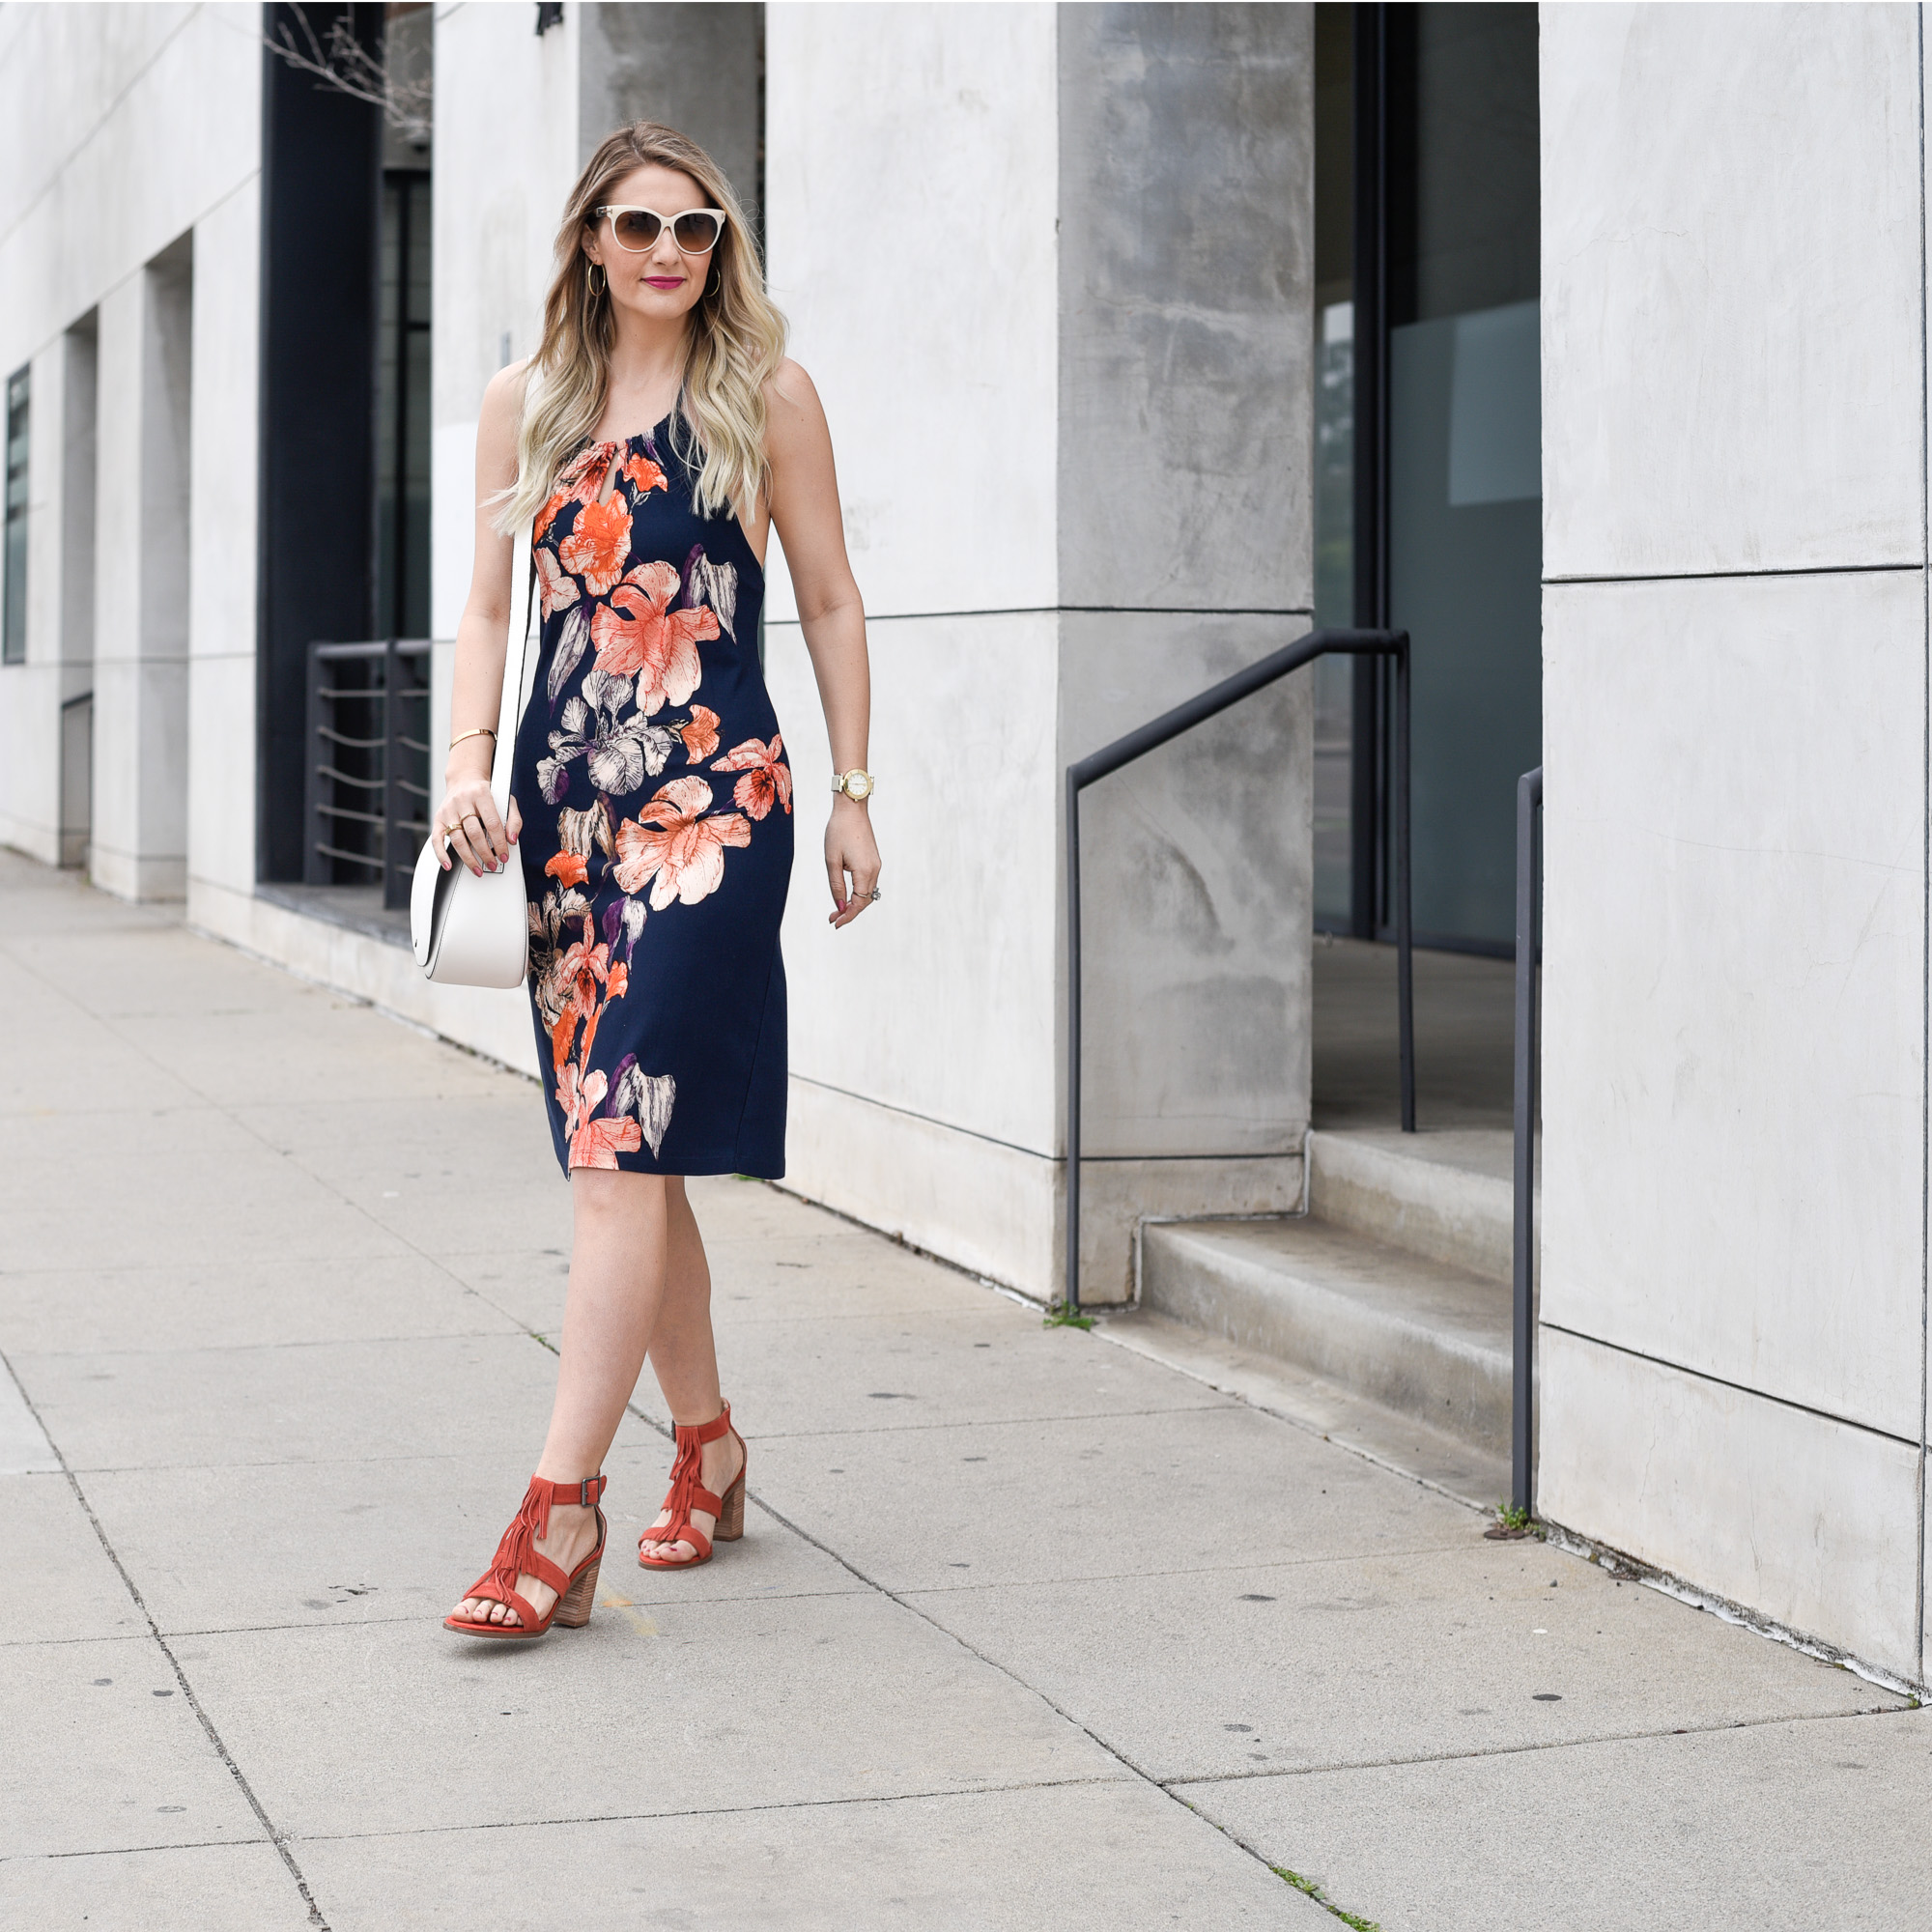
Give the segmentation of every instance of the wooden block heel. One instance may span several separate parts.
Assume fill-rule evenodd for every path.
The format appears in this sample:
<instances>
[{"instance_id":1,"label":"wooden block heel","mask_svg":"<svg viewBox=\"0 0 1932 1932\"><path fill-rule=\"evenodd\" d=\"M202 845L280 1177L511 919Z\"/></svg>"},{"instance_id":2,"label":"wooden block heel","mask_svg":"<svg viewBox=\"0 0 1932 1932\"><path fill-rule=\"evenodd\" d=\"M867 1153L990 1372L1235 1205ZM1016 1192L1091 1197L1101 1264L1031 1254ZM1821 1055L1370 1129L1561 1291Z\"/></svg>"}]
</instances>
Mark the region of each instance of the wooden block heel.
<instances>
[{"instance_id":1,"label":"wooden block heel","mask_svg":"<svg viewBox=\"0 0 1932 1932\"><path fill-rule=\"evenodd\" d=\"M581 1628L587 1624L595 1600L599 1564L595 1560L587 1570L581 1572L555 1606L554 1620L558 1625L568 1628Z\"/></svg>"},{"instance_id":2,"label":"wooden block heel","mask_svg":"<svg viewBox=\"0 0 1932 1932\"><path fill-rule=\"evenodd\" d=\"M742 1539L746 1492L744 1469L741 1469L724 1495L722 1512L719 1517L715 1534L718 1541L736 1541Z\"/></svg>"},{"instance_id":3,"label":"wooden block heel","mask_svg":"<svg viewBox=\"0 0 1932 1932\"><path fill-rule=\"evenodd\" d=\"M505 1532L490 1569L465 1594L466 1598L501 1604L514 1610L520 1622L511 1625L448 1615L443 1626L457 1634L505 1640L530 1640L544 1635L554 1624L579 1629L588 1622L609 1527L599 1504L608 1480L601 1474L576 1483L554 1483L533 1476L519 1514ZM548 1533L550 1508L556 1503L594 1509L598 1534L592 1550L569 1573L534 1548L534 1542ZM556 1593L548 1613L541 1618L516 1586L523 1576L533 1577Z\"/></svg>"},{"instance_id":4,"label":"wooden block heel","mask_svg":"<svg viewBox=\"0 0 1932 1932\"><path fill-rule=\"evenodd\" d=\"M713 1554L713 1543L691 1520L694 1509L713 1516L718 1542L739 1541L743 1534L747 1456L744 1442L731 1426L728 1403L716 1419L704 1425L675 1426L676 1451L671 1485L663 1506L670 1520L646 1531L639 1542L639 1565L657 1570L684 1570L708 1562ZM702 1487L699 1480L702 1447L729 1434L741 1450L741 1466L722 1497ZM696 1553L687 1558L646 1553L646 1543L669 1549L682 1542Z\"/></svg>"}]
</instances>

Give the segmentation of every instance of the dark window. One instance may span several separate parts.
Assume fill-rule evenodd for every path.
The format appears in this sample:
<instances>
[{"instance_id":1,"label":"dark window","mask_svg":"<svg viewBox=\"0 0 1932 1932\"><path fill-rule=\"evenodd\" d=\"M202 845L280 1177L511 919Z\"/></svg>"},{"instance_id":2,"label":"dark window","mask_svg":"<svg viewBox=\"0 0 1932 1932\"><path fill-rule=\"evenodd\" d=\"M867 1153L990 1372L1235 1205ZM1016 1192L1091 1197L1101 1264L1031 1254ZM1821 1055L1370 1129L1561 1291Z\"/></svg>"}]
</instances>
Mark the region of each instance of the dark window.
<instances>
[{"instance_id":1,"label":"dark window","mask_svg":"<svg viewBox=\"0 0 1932 1932\"><path fill-rule=\"evenodd\" d=\"M1394 624L1412 637L1414 921L1419 943L1507 954L1514 950L1515 781L1540 760L1539 119L1536 8L1527 4L1316 7L1316 611L1319 623ZM1389 691L1383 666L1324 664L1316 684L1316 923L1369 939L1388 931Z\"/></svg>"},{"instance_id":2,"label":"dark window","mask_svg":"<svg viewBox=\"0 0 1932 1932\"><path fill-rule=\"evenodd\" d=\"M12 665L25 662L26 628L27 516L29 481L29 372L24 367L8 379L6 398L6 452L4 554L4 619L0 623L0 662Z\"/></svg>"},{"instance_id":3,"label":"dark window","mask_svg":"<svg viewBox=\"0 0 1932 1932\"><path fill-rule=\"evenodd\" d=\"M384 171L383 197L378 460L378 631L389 637L419 639L429 636L431 289L431 175L425 170L391 168Z\"/></svg>"}]
</instances>

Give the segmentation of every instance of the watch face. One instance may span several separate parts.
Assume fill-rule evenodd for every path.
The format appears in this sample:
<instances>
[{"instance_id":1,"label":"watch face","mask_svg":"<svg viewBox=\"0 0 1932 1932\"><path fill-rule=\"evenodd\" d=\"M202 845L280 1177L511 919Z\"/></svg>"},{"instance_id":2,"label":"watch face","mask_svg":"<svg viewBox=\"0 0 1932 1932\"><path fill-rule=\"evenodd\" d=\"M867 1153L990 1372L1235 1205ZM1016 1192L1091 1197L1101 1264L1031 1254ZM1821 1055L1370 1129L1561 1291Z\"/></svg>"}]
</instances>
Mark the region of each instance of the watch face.
<instances>
[{"instance_id":1,"label":"watch face","mask_svg":"<svg viewBox=\"0 0 1932 1932\"><path fill-rule=\"evenodd\" d=\"M847 775L844 787L847 795L857 800L864 800L873 791L873 780L869 775L862 771L856 771Z\"/></svg>"}]
</instances>

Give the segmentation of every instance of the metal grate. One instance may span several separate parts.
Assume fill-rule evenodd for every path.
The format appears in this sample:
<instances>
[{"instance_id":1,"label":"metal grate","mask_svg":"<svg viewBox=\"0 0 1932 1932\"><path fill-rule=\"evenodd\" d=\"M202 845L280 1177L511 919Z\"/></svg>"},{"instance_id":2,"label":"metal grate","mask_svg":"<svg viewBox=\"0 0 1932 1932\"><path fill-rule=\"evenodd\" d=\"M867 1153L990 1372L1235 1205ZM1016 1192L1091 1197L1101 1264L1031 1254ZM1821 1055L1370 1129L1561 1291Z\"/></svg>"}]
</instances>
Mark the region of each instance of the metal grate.
<instances>
[{"instance_id":1,"label":"metal grate","mask_svg":"<svg viewBox=\"0 0 1932 1932\"><path fill-rule=\"evenodd\" d=\"M406 907L416 854L428 831L430 642L418 639L310 643L308 651L303 883L380 887L385 908Z\"/></svg>"}]
</instances>

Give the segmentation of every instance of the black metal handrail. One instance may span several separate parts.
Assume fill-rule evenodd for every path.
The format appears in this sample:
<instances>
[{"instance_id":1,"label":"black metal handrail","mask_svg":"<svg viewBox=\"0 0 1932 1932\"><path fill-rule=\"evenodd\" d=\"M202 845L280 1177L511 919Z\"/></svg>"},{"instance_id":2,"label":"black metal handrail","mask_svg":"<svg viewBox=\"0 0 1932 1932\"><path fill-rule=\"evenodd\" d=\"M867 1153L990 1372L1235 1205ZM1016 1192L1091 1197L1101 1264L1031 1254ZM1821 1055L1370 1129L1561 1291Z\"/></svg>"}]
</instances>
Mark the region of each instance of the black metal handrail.
<instances>
[{"instance_id":1,"label":"black metal handrail","mask_svg":"<svg viewBox=\"0 0 1932 1932\"><path fill-rule=\"evenodd\" d=\"M391 909L406 905L416 854L426 831L429 743L425 724L419 737L405 727L405 703L428 704L430 642L422 639L381 639L309 644L305 882L329 883L340 865L366 868ZM364 847L335 842L336 834L351 838L355 827L368 827ZM346 707L363 706L355 731L343 729ZM355 682L358 666L366 681Z\"/></svg>"},{"instance_id":2,"label":"black metal handrail","mask_svg":"<svg viewBox=\"0 0 1932 1932\"><path fill-rule=\"evenodd\" d=\"M1532 1510L1532 1434L1534 1292L1535 1141L1539 1046L1538 1000L1540 845L1539 819L1543 796L1543 770L1539 767L1519 779L1517 806L1517 883L1514 1086L1514 1155L1512 1509L1528 1515Z\"/></svg>"},{"instance_id":3,"label":"black metal handrail","mask_svg":"<svg viewBox=\"0 0 1932 1932\"><path fill-rule=\"evenodd\" d=\"M1079 866L1079 793L1086 787L1324 654L1388 656L1394 659L1394 887L1398 979L1401 1116L1403 1131L1415 1131L1409 811L1409 645L1406 632L1324 628L1310 633L1066 768L1065 800L1067 909L1066 1018L1066 1251L1065 1303L1070 1313L1079 1310L1081 1032L1081 918Z\"/></svg>"}]
</instances>

